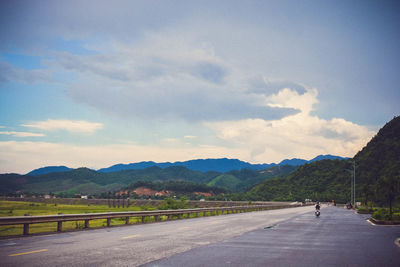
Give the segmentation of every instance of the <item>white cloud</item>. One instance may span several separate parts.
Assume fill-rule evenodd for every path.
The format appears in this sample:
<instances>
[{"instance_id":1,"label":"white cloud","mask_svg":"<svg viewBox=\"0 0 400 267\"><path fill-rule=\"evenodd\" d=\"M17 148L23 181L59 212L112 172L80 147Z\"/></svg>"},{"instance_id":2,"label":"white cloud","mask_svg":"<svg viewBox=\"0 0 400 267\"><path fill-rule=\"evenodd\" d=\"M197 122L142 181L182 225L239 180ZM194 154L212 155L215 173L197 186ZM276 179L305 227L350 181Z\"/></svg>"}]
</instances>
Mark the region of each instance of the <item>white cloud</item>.
<instances>
[{"instance_id":1,"label":"white cloud","mask_svg":"<svg viewBox=\"0 0 400 267\"><path fill-rule=\"evenodd\" d=\"M351 157L365 145L375 133L366 127L338 118L334 118L330 120L325 120L309 114L313 109L313 104L317 103L317 89L308 90L302 94L287 88L285 88L278 93L269 97L270 105L300 109L300 113L277 120L250 119L235 121L213 122L206 123L206 125L215 131L220 139L231 142L238 148L249 148L251 156L248 160L255 162L277 162L288 157L288 156L309 159L321 154L331 154Z\"/></svg>"},{"instance_id":2,"label":"white cloud","mask_svg":"<svg viewBox=\"0 0 400 267\"><path fill-rule=\"evenodd\" d=\"M18 137L41 137L45 136L45 134L39 133L24 132L8 131L0 131L0 134L5 135L10 135ZM3 128L4 127L0 127L1 128Z\"/></svg>"},{"instance_id":3,"label":"white cloud","mask_svg":"<svg viewBox=\"0 0 400 267\"><path fill-rule=\"evenodd\" d=\"M195 139L198 137L196 136L191 135L187 135L183 137L185 138L183 139Z\"/></svg>"},{"instance_id":4,"label":"white cloud","mask_svg":"<svg viewBox=\"0 0 400 267\"><path fill-rule=\"evenodd\" d=\"M39 129L48 131L52 131L63 130L73 133L78 133L91 134L98 130L103 128L103 124L96 122L91 122L79 120L57 120L49 119L46 121L39 121L31 122L28 124L23 124L20 126L31 128Z\"/></svg>"},{"instance_id":5,"label":"white cloud","mask_svg":"<svg viewBox=\"0 0 400 267\"><path fill-rule=\"evenodd\" d=\"M317 89L310 89L302 94L289 88L284 88L276 94L274 94L266 98L267 105L271 107L289 108L293 108L299 110L304 114L309 114L313 109L314 104L318 103L318 98L317 100L318 93Z\"/></svg>"}]
</instances>

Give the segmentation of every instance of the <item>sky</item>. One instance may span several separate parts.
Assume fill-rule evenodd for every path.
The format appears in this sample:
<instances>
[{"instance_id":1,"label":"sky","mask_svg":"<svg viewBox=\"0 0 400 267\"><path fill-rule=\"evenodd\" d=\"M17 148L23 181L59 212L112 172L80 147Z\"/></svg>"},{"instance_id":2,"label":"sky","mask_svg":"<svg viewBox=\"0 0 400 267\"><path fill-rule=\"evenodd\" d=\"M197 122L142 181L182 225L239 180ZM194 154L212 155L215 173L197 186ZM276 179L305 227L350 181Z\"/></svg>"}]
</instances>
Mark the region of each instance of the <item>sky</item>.
<instances>
[{"instance_id":1,"label":"sky","mask_svg":"<svg viewBox=\"0 0 400 267\"><path fill-rule=\"evenodd\" d=\"M87 167L97 169L117 164L145 161L170 162L204 158L234 158L253 163L277 163L284 159L296 158L309 159L322 154L352 157L363 148L384 124L400 114L400 15L399 1L340 0L220 1L112 1L0 0L0 173L26 173L36 168L47 166Z\"/></svg>"}]
</instances>

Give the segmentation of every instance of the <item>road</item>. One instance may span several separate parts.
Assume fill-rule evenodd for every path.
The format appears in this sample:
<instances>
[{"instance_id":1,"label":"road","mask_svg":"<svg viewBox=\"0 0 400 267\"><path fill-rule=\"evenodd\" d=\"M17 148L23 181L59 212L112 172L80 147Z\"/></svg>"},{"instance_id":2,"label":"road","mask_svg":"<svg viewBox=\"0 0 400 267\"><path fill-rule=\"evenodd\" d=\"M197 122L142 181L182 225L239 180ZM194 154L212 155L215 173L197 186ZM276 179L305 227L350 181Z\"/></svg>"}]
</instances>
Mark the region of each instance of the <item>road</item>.
<instances>
[{"instance_id":1,"label":"road","mask_svg":"<svg viewBox=\"0 0 400 267\"><path fill-rule=\"evenodd\" d=\"M99 229L76 232L0 240L0 266L7 266L177 266L304 266L317 265L324 266L346 265L363 266L367 265L400 266L400 249L394 243L394 239L400 236L400 227L389 227L373 226L365 221L365 217L343 209L331 207L322 209L322 216L316 219L313 214L313 206L288 209L245 213L139 225Z\"/></svg>"},{"instance_id":2,"label":"road","mask_svg":"<svg viewBox=\"0 0 400 267\"><path fill-rule=\"evenodd\" d=\"M321 210L321 217L317 218L311 213L306 213L280 223L268 228L261 228L227 240L201 247L157 261L146 264L145 267L190 266L328 266L400 266L400 248L396 239L400 237L400 226L375 226L366 221L367 215L360 215L352 211L334 207L327 207Z\"/></svg>"}]
</instances>

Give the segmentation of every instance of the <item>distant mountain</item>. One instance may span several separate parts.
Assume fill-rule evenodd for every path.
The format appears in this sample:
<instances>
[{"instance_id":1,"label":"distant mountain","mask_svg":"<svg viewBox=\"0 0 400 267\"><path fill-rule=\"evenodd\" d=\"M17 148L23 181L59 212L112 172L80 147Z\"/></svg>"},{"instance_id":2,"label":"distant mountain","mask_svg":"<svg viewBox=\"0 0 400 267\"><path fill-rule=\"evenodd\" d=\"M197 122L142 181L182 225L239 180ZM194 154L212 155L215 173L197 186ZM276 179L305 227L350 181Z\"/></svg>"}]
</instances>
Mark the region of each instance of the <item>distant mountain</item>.
<instances>
[{"instance_id":1,"label":"distant mountain","mask_svg":"<svg viewBox=\"0 0 400 267\"><path fill-rule=\"evenodd\" d=\"M320 155L318 156L313 159L309 161L308 162L308 163L317 161L329 159L329 160L333 160L337 159L339 160L346 159L350 159L347 157L344 158L342 157L330 155Z\"/></svg>"},{"instance_id":2,"label":"distant mountain","mask_svg":"<svg viewBox=\"0 0 400 267\"><path fill-rule=\"evenodd\" d=\"M65 166L49 166L47 167L39 168L32 171L27 174L28 175L39 175L51 173L62 172L72 171L74 169L69 168Z\"/></svg>"},{"instance_id":3,"label":"distant mountain","mask_svg":"<svg viewBox=\"0 0 400 267\"><path fill-rule=\"evenodd\" d=\"M151 161L141 162L137 163L123 164L119 164L106 168L99 169L98 172L108 173L123 170L129 170L142 169L154 166L165 168L173 166L180 166L185 167L191 170L205 172L209 171L226 172L233 170L248 169L254 169L258 170L265 169L276 164L252 164L236 159L232 159L223 158L219 159L199 159L186 161L182 162L178 162L170 163L171 162L158 163Z\"/></svg>"},{"instance_id":4,"label":"distant mountain","mask_svg":"<svg viewBox=\"0 0 400 267\"><path fill-rule=\"evenodd\" d=\"M63 166L44 167L31 172L26 175L10 174L0 174L0 194L6 194L18 192L43 193L56 193L63 196L72 196L76 194L96 194L118 190L133 183L141 181L185 181L203 184L210 186L219 187L232 192L245 192L250 188L271 178L286 176L295 170L301 164L308 161L298 159L286 160L279 164L251 164L240 160L223 158L224 159L202 159L171 163L142 162L129 164L118 164L106 169L94 170L86 168L73 169ZM323 158L332 156L319 156ZM289 165L280 165L285 163Z\"/></svg>"},{"instance_id":5,"label":"distant mountain","mask_svg":"<svg viewBox=\"0 0 400 267\"><path fill-rule=\"evenodd\" d=\"M309 162L306 160L294 158L292 159L286 159L280 162L278 165L283 165L298 166L303 165Z\"/></svg>"},{"instance_id":6,"label":"distant mountain","mask_svg":"<svg viewBox=\"0 0 400 267\"><path fill-rule=\"evenodd\" d=\"M285 165L296 166L300 166L309 163L322 160L326 160L327 159L331 160L340 159L338 160L345 159L349 159L338 156L328 155L320 155L308 161L303 159L299 159L295 158L291 159L286 159L282 161L278 164L280 166Z\"/></svg>"},{"instance_id":7,"label":"distant mountain","mask_svg":"<svg viewBox=\"0 0 400 267\"><path fill-rule=\"evenodd\" d=\"M321 155L309 161L301 159L287 159L282 161L278 164L273 163L269 164L253 164L236 159L229 159L225 158L217 159L201 159L170 163L171 162L158 163L151 161L141 162L137 163L123 164L119 164L106 168L99 169L98 172L106 173L124 170L129 170L144 169L149 167L156 166L161 168L165 168L173 166L182 166L187 168L191 170L204 172L211 171L215 171L225 173L234 170L248 169L255 170L263 170L275 166L284 166L282 165L298 166L303 165L307 163L325 159L344 159L341 157L329 155Z\"/></svg>"}]
</instances>

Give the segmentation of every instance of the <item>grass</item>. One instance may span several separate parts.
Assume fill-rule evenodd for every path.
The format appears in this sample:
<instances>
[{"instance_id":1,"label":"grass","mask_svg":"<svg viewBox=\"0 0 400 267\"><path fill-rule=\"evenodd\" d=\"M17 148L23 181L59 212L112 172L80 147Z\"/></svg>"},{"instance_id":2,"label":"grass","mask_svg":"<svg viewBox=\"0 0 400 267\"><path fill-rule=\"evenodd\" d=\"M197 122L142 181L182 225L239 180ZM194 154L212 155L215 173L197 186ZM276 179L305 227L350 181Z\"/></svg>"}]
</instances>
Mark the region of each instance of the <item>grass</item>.
<instances>
[{"instance_id":1,"label":"grass","mask_svg":"<svg viewBox=\"0 0 400 267\"><path fill-rule=\"evenodd\" d=\"M53 215L61 213L64 214L74 214L93 213L110 212L133 211L139 211L144 209L148 210L157 208L145 206L145 207L132 206L123 208L110 208L106 205L77 205L55 204L38 203L14 201L0 201L0 217L11 216L24 216L25 214L34 215ZM53 232L57 230L57 223L40 223L38 224L32 224L31 223L29 233ZM21 235L23 232L23 225L12 225L10 226L0 226L0 236ZM84 221L63 222L63 231L78 229L82 229L84 226ZM99 220L90 220L90 227L103 227L107 225L105 220L99 219ZM116 218L111 220L111 225L120 225L125 224L125 218ZM141 218L130 218L130 223L135 223L141 221ZM151 220L146 218L146 221Z\"/></svg>"}]
</instances>

